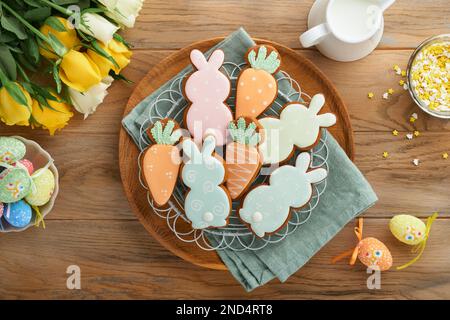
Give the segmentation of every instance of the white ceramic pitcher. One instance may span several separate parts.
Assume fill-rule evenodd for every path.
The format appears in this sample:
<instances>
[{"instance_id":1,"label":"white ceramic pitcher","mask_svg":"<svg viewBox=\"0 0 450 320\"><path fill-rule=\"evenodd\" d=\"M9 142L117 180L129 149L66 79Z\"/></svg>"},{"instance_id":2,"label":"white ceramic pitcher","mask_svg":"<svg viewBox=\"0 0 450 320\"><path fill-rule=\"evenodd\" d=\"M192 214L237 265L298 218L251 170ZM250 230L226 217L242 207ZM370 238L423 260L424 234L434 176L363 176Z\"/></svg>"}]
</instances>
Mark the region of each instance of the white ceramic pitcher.
<instances>
[{"instance_id":1,"label":"white ceramic pitcher","mask_svg":"<svg viewBox=\"0 0 450 320\"><path fill-rule=\"evenodd\" d=\"M315 46L324 55L334 60L341 61L352 61L360 59L368 55L374 50L381 40L384 28L383 12L395 2L395 0L316 0L312 7L308 17L308 30L300 36L300 42L304 48Z\"/></svg>"}]
</instances>

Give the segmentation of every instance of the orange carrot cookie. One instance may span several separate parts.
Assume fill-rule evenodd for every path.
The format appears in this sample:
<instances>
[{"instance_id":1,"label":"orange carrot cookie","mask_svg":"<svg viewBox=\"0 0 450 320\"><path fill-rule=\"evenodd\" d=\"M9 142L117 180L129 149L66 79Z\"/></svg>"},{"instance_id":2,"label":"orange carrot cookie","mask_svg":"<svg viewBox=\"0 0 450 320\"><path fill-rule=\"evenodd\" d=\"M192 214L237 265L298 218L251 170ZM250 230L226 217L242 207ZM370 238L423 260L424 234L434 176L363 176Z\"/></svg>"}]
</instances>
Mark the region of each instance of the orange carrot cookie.
<instances>
[{"instance_id":1,"label":"orange carrot cookie","mask_svg":"<svg viewBox=\"0 0 450 320\"><path fill-rule=\"evenodd\" d=\"M173 145L182 137L179 131L173 131L176 125L172 119L165 121L157 121L149 132L150 137L155 143L146 150L142 162L142 168L145 181L151 196L157 206L162 206L166 205L170 198L175 187L181 163L181 159L178 148Z\"/></svg>"},{"instance_id":2,"label":"orange carrot cookie","mask_svg":"<svg viewBox=\"0 0 450 320\"><path fill-rule=\"evenodd\" d=\"M226 162L227 178L226 185L231 197L233 200L239 198L248 188L257 176L262 165L260 156L256 146L260 140L260 135L256 131L256 127L255 123L251 122L247 125L245 118L239 118L237 122L238 123L230 122L229 127L229 131L233 142L229 143L226 148Z\"/></svg>"},{"instance_id":3,"label":"orange carrot cookie","mask_svg":"<svg viewBox=\"0 0 450 320\"><path fill-rule=\"evenodd\" d=\"M242 71L238 79L237 84L236 111L236 118L245 117L254 119L266 110L273 102L276 98L278 90L277 82L273 75L280 69L281 61L278 53L273 47L267 46L255 46L248 51L247 58L250 67Z\"/></svg>"}]
</instances>

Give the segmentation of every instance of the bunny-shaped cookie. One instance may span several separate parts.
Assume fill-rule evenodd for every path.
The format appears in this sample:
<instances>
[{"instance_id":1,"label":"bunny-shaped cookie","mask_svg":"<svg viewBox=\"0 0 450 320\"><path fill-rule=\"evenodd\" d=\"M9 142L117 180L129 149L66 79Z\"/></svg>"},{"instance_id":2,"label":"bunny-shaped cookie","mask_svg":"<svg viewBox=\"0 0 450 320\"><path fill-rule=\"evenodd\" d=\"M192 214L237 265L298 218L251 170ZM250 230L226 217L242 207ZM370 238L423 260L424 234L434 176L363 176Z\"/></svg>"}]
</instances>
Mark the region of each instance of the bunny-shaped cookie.
<instances>
[{"instance_id":1,"label":"bunny-shaped cookie","mask_svg":"<svg viewBox=\"0 0 450 320\"><path fill-rule=\"evenodd\" d=\"M242 220L250 225L253 232L259 237L276 232L284 226L288 220L290 212L290 208L299 208L305 205L310 199L312 195L312 188L311 184L319 182L326 178L328 172L323 168L307 171L311 161L310 153L304 152L297 157L296 166L285 165L275 170L270 177L270 185L262 185L255 188L244 199L243 206L239 211L239 215Z\"/></svg>"},{"instance_id":2,"label":"bunny-shaped cookie","mask_svg":"<svg viewBox=\"0 0 450 320\"><path fill-rule=\"evenodd\" d=\"M319 139L321 127L330 127L336 123L336 115L329 113L318 115L325 103L325 97L321 94L317 94L312 99L308 108L300 103L291 103L284 107L280 115L280 119L271 118L269 117L260 119L259 122L263 128L265 138L259 148L264 164L272 164L281 162L290 157L293 153L295 146L303 150L311 148Z\"/></svg>"},{"instance_id":3,"label":"bunny-shaped cookie","mask_svg":"<svg viewBox=\"0 0 450 320\"><path fill-rule=\"evenodd\" d=\"M216 145L216 141L214 135L208 135L204 141L201 152L195 142L189 139L183 141L183 153L189 157L182 170L182 181L190 190L185 199L185 212L187 217L192 223L193 229L202 229L210 227L221 227L226 225L228 217L231 211L231 202L229 194L221 184L223 183L225 176L224 164L213 155Z\"/></svg>"},{"instance_id":4,"label":"bunny-shaped cookie","mask_svg":"<svg viewBox=\"0 0 450 320\"><path fill-rule=\"evenodd\" d=\"M229 106L224 103L230 94L231 86L229 79L219 70L224 62L224 52L221 50L214 51L208 61L202 53L198 50L193 50L190 55L191 62L197 70L189 76L185 84L184 90L186 97L191 103L185 115L185 122L196 143L200 144L204 137L207 130L213 130L217 145L221 146L225 144L227 136L227 126L233 118L232 113Z\"/></svg>"}]
</instances>

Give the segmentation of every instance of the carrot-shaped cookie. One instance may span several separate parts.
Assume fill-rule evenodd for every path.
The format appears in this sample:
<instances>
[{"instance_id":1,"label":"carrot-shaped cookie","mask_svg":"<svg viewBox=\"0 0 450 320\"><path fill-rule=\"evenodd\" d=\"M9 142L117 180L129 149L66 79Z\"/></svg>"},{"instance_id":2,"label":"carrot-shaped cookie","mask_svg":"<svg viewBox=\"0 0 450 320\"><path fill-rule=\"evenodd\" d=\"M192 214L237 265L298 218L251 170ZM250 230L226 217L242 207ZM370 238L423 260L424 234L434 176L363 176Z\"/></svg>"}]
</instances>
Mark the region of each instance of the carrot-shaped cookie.
<instances>
[{"instance_id":1,"label":"carrot-shaped cookie","mask_svg":"<svg viewBox=\"0 0 450 320\"><path fill-rule=\"evenodd\" d=\"M250 67L243 70L240 75L237 82L236 118L245 117L254 119L261 114L273 103L276 98L278 90L277 82L273 75L280 68L281 62L278 52L271 46L256 46L250 49L247 55L247 60Z\"/></svg>"},{"instance_id":2,"label":"carrot-shaped cookie","mask_svg":"<svg viewBox=\"0 0 450 320\"><path fill-rule=\"evenodd\" d=\"M238 123L230 122L229 127L229 132L233 142L229 143L226 148L226 163L227 177L226 186L230 193L230 195L233 200L239 198L248 188L257 176L262 164L260 156L256 146L260 140L260 135L256 131L257 128L255 123L251 122L247 125L246 119L241 117L236 121Z\"/></svg>"},{"instance_id":3,"label":"carrot-shaped cookie","mask_svg":"<svg viewBox=\"0 0 450 320\"><path fill-rule=\"evenodd\" d=\"M155 143L146 150L142 162L142 168L145 181L151 196L157 206L162 206L166 205L170 198L175 187L180 167L181 161L179 150L174 145L181 137L181 131L173 131L176 125L175 121L171 120L164 120L156 122L149 132L149 136Z\"/></svg>"}]
</instances>

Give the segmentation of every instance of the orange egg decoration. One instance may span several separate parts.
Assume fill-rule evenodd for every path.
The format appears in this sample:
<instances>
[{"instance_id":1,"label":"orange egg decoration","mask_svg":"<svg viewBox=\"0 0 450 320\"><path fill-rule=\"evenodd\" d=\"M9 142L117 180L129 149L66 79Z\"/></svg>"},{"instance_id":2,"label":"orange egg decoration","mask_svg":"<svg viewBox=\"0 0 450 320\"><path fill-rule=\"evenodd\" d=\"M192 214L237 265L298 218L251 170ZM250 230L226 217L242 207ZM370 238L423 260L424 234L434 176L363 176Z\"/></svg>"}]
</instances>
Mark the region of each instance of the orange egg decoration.
<instances>
[{"instance_id":1,"label":"orange egg decoration","mask_svg":"<svg viewBox=\"0 0 450 320\"><path fill-rule=\"evenodd\" d=\"M371 237L362 239L363 223L363 219L359 218L356 226L354 230L358 240L359 241L355 248L347 251L333 258L332 263L334 263L346 257L351 256L349 264L353 266L358 258L361 262L361 263L370 268L385 271L390 269L393 264L393 258L388 248L382 242L375 238Z\"/></svg>"},{"instance_id":2,"label":"orange egg decoration","mask_svg":"<svg viewBox=\"0 0 450 320\"><path fill-rule=\"evenodd\" d=\"M380 271L384 271L388 270L392 267L393 261L392 256L388 248L382 242L377 239L372 237L368 237L360 241L358 245L358 258L361 262L363 264L370 268L378 267Z\"/></svg>"}]
</instances>

